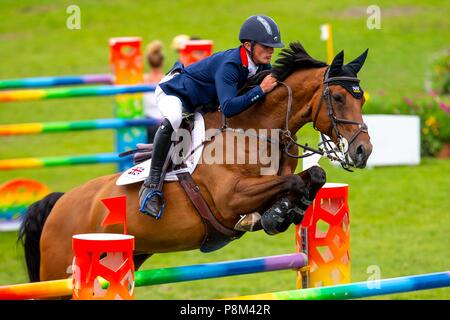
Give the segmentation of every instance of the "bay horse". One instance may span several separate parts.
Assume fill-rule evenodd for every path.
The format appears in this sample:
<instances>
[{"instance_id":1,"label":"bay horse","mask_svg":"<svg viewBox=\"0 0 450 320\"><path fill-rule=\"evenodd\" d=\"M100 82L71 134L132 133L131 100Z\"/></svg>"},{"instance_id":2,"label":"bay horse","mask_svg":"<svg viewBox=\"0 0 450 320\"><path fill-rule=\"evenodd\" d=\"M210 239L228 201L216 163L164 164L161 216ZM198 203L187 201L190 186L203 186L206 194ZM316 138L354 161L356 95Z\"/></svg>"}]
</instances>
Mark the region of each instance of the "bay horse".
<instances>
[{"instance_id":1,"label":"bay horse","mask_svg":"<svg viewBox=\"0 0 450 320\"><path fill-rule=\"evenodd\" d=\"M274 90L244 112L226 120L229 128L281 129L279 146L282 151L278 172L271 175L260 175L261 164L199 164L192 176L216 219L228 229L233 229L245 214L270 212L275 219L273 205L280 207L280 197L285 195L292 200L308 193L309 204L325 181L325 173L318 165L298 174L294 174L298 160L292 154L298 154L298 146L292 137L306 123L313 122L314 128L331 138L346 156L340 160L343 165L364 168L372 149L369 136L361 114L364 100L357 75L367 57L367 50L360 56L348 64L343 63L344 55L342 50L329 65L312 58L297 41L282 51L271 71L280 83ZM166 182L163 189L167 204L162 217L158 220L139 212L139 183L121 186L115 184L120 173L95 178L65 193L52 193L29 207L19 231L19 240L23 242L29 278L32 282L67 278L72 262L72 235L86 233L122 233L122 225L101 226L107 211L100 199L127 195L127 232L135 237L134 261L136 270L154 253L159 253L199 249L204 241L206 230L204 222L178 182ZM298 216L291 216L273 228L259 227L271 235L283 231L293 222L299 223ZM206 128L220 128L222 124L221 112L211 112L204 115ZM224 130L221 135L230 133Z\"/></svg>"}]
</instances>

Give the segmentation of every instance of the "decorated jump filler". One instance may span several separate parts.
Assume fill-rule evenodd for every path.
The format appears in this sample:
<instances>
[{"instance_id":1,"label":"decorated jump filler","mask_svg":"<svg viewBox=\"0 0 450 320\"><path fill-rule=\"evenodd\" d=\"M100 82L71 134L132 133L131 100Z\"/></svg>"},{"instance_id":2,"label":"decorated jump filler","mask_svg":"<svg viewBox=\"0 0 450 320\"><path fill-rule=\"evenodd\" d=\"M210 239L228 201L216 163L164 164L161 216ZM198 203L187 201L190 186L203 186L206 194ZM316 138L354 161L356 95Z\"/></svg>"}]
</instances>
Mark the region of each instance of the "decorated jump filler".
<instances>
[{"instance_id":1,"label":"decorated jump filler","mask_svg":"<svg viewBox=\"0 0 450 320\"><path fill-rule=\"evenodd\" d=\"M109 211L100 225L105 226L123 223L124 227L124 234L108 233L96 233L80 234L72 236L72 246L74 253L72 268L73 300L129 300L134 299L134 263L133 259L134 241L134 236L127 235L126 212L126 196L120 196L100 200ZM109 285L105 288L100 284L106 280Z\"/></svg>"},{"instance_id":2,"label":"decorated jump filler","mask_svg":"<svg viewBox=\"0 0 450 320\"><path fill-rule=\"evenodd\" d=\"M309 259L309 263L307 272L299 271L297 275L297 288L305 288L327 286L350 283L351 277L350 238L350 217L348 201L348 185L337 183L326 183L318 192L312 204L305 213L304 219L300 225L296 227L296 251L306 253Z\"/></svg>"},{"instance_id":3,"label":"decorated jump filler","mask_svg":"<svg viewBox=\"0 0 450 320\"><path fill-rule=\"evenodd\" d=\"M22 215L28 206L46 196L50 191L48 187L38 181L31 179L16 178L4 183L0 185L0 231L6 231L17 230L22 220Z\"/></svg>"},{"instance_id":4,"label":"decorated jump filler","mask_svg":"<svg viewBox=\"0 0 450 320\"><path fill-rule=\"evenodd\" d=\"M141 50L141 38L137 37L124 37L120 38L112 38L109 40L110 50L110 63L112 72L115 76L115 85L129 84L139 86L144 80L143 76L144 72L143 60ZM115 116L123 119L144 118L144 105L142 93L133 94L119 95L115 96ZM118 153L134 149L138 143L143 143L147 142L147 132L145 128L140 127L138 128L119 128L116 132L116 149ZM124 171L133 166L133 160L130 158L124 161L118 162L118 171ZM152 86L153 92L156 86Z\"/></svg>"}]
</instances>

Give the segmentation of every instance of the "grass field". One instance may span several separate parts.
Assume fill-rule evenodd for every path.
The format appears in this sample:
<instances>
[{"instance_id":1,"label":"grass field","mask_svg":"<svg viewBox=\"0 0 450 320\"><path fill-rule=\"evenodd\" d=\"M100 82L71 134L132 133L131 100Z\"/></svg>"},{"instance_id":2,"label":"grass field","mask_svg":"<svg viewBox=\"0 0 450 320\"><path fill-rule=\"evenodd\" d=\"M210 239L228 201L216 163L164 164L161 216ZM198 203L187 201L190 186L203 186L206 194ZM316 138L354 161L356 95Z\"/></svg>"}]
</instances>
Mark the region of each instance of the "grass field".
<instances>
[{"instance_id":1,"label":"grass field","mask_svg":"<svg viewBox=\"0 0 450 320\"><path fill-rule=\"evenodd\" d=\"M215 40L215 51L237 46L238 27L250 14L263 13L273 16L279 23L284 43L299 39L313 57L325 60L325 43L319 40L321 24L328 22L333 24L335 52L345 48L346 62L354 58L366 48L370 48L369 57L360 74L362 87L372 95L383 94L388 99L416 95L422 91L430 56L450 43L449 23L450 3L442 1L377 1L382 13L380 30L366 29L366 9L373 1L247 1L240 3L233 1L106 1L76 1L81 10L81 30L67 30L66 25L68 1L3 1L0 13L0 79L38 76L80 74L109 72L108 38L118 36L141 36L144 43L159 38L166 46L167 70L176 58L170 47L170 41L177 34L184 33ZM321 161L330 182L346 182L350 187L352 282L368 279L367 268L372 265L380 266L382 278L448 270L450 265L450 201L450 160L422 159L421 166L375 168L349 173ZM290 270L269 274L260 274L136 289L136 299L209 299L295 288L295 275ZM23 157L113 152L113 131L101 131L0 138L0 159ZM113 98L81 98L0 104L0 123L93 119L111 117L113 112ZM145 269L288 253L295 251L293 227L286 232L273 237L260 233L249 234L219 251L209 254L193 251L156 255L144 264ZM90 165L0 172L0 183L16 177L34 178L46 184L54 191L66 191L92 178L113 172L115 165ZM21 250L15 246L15 232L0 233L0 285L27 281ZM450 288L380 297L380 299L450 299ZM302 140L315 141L309 126L302 133Z\"/></svg>"}]
</instances>

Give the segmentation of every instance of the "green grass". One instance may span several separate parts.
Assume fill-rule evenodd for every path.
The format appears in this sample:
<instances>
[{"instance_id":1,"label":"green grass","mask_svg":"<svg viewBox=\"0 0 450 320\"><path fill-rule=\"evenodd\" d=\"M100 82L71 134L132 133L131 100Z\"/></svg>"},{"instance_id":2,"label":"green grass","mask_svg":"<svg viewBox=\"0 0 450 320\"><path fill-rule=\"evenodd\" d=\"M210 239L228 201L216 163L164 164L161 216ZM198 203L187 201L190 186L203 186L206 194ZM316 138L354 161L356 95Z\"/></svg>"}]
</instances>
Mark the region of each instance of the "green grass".
<instances>
[{"instance_id":1,"label":"green grass","mask_svg":"<svg viewBox=\"0 0 450 320\"><path fill-rule=\"evenodd\" d=\"M144 43L160 38L166 46L166 71L177 58L169 46L173 36L184 33L214 40L216 51L236 46L239 27L248 15L261 12L274 17L280 26L284 43L299 39L311 55L322 60L326 60L325 43L319 40L321 24L328 22L333 24L335 52L345 49L347 63L366 48L370 48L369 56L360 76L363 88L371 94L383 94L390 98L415 95L422 92L429 59L434 52L448 46L450 39L448 16L450 3L442 1L376 1L382 11L381 30L367 30L365 9L373 1L276 1L264 2L252 0L239 3L229 0L211 2L206 0L162 1L76 1L81 9L81 30L67 30L66 25L66 8L73 1L3 1L0 13L0 78L97 73L110 72L108 38L118 36L141 36ZM448 198L450 187L450 160L423 159L421 166L376 168L349 173L329 165L326 161L320 162L326 170L329 182L346 182L350 190L352 282L368 279L367 268L372 265L380 266L382 278L448 270L450 265L450 206ZM282 271L277 273L259 274L136 289L136 299L208 299L296 288L293 271ZM114 131L99 131L0 138L0 159L23 157L113 152ZM246 234L243 238L216 252L205 254L195 251L154 255L143 268L156 268L288 253L294 251L294 230L292 226L287 232L273 237L262 233ZM111 117L113 113L113 98L102 97L0 104L0 123L93 119ZM54 191L66 191L92 178L113 172L115 165L76 166L0 172L0 183L16 177L34 178L46 184ZM27 281L21 250L16 249L14 232L0 233L0 285ZM450 299L450 288L380 297L384 299ZM315 141L309 126L301 135Z\"/></svg>"}]
</instances>

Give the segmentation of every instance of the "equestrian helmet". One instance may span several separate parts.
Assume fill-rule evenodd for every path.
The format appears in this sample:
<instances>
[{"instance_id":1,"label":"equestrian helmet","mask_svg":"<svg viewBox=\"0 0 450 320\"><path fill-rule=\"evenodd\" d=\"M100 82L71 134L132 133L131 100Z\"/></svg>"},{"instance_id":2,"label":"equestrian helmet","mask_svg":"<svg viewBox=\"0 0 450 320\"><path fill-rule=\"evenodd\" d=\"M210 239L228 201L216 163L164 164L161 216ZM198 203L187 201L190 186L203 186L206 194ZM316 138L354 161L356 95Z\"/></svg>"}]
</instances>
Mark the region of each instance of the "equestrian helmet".
<instances>
[{"instance_id":1,"label":"equestrian helmet","mask_svg":"<svg viewBox=\"0 0 450 320\"><path fill-rule=\"evenodd\" d=\"M241 42L248 41L253 41L261 44L267 46L275 48L281 48L285 45L281 41L281 35L278 26L273 19L267 16L261 15L255 15L250 17L242 24L239 35L239 39Z\"/></svg>"}]
</instances>

